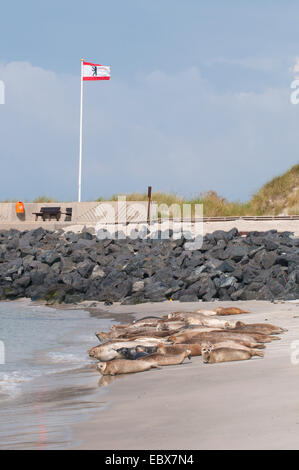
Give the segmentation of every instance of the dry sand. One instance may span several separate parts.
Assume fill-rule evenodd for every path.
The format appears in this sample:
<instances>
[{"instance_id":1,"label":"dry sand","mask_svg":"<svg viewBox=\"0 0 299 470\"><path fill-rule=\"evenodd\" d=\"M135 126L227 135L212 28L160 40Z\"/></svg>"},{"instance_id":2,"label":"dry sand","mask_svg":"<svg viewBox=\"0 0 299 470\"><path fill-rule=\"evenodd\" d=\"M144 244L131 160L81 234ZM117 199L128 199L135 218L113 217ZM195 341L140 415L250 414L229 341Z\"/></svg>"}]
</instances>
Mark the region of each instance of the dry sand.
<instances>
[{"instance_id":1,"label":"dry sand","mask_svg":"<svg viewBox=\"0 0 299 470\"><path fill-rule=\"evenodd\" d=\"M203 222L203 234L210 233L220 229L227 231L235 227L241 232L254 231L265 231L275 229L280 232L287 231L291 231L297 236L299 236L299 220L286 220L250 221L239 219L240 220L228 221ZM0 223L0 230L7 230L13 228L17 229L21 231L35 229L41 226L42 227L49 230L61 229L62 228L66 231L81 232L84 227L95 228L96 223L88 221L81 224L73 224L70 222L58 222L49 221L43 222L39 220L38 222L13 222ZM108 228L113 232L118 229L113 225L110 226L104 226L104 228ZM157 223L155 230L161 228ZM175 224L176 229L179 230L179 225ZM120 231L125 228L120 227ZM169 227L172 227L171 222Z\"/></svg>"},{"instance_id":2,"label":"dry sand","mask_svg":"<svg viewBox=\"0 0 299 470\"><path fill-rule=\"evenodd\" d=\"M213 232L220 229L225 231L229 231L231 229L235 227L241 232L254 231L266 231L270 230L275 229L279 232L288 231L293 232L295 236L299 236L299 220L279 220L257 221L252 220L248 221L239 219L240 220L221 222L204 222L204 234Z\"/></svg>"},{"instance_id":3,"label":"dry sand","mask_svg":"<svg viewBox=\"0 0 299 470\"><path fill-rule=\"evenodd\" d=\"M274 303L258 301L238 302L238 306L251 310L252 314L235 317L252 322L262 322L267 321L288 328L288 332L281 335L282 339L267 345L264 359L255 358L248 361L217 364L203 364L201 357L197 357L179 366L172 366L137 374L115 377L107 387L103 397L106 406L93 417L91 421L78 425L74 430L74 439L79 440L81 449L285 449L299 449L299 365L291 364L292 342L299 341L299 302ZM139 318L149 314L159 315L178 310L190 311L201 307L230 306L229 302L199 303L187 303L166 302L157 304L145 304L137 306L120 306L104 307L106 311L112 312L133 313Z\"/></svg>"}]
</instances>

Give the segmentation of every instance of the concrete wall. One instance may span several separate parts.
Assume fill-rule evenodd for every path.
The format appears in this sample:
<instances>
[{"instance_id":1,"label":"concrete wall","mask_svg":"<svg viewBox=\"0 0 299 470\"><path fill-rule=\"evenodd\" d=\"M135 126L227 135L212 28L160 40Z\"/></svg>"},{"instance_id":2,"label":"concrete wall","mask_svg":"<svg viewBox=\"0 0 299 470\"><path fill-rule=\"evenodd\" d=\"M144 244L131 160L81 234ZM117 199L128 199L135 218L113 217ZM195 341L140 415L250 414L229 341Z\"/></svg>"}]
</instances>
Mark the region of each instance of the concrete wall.
<instances>
[{"instance_id":1,"label":"concrete wall","mask_svg":"<svg viewBox=\"0 0 299 470\"><path fill-rule=\"evenodd\" d=\"M24 203L25 210L25 214L16 214L16 203L0 203L0 224L26 224L35 222L35 217L34 212L39 212L42 207L61 207L61 211L65 212L66 208L72 207L72 223L84 224L85 223L90 223L94 224L98 222L107 223L122 222L120 223L130 222L141 222L146 220L147 216L147 202L121 201L107 201L105 202L74 202L62 203L58 202L52 203ZM60 221L61 224L66 221L66 216L62 215ZM156 205L152 204L152 210L155 210ZM39 218L38 220L40 224L43 220Z\"/></svg>"}]
</instances>

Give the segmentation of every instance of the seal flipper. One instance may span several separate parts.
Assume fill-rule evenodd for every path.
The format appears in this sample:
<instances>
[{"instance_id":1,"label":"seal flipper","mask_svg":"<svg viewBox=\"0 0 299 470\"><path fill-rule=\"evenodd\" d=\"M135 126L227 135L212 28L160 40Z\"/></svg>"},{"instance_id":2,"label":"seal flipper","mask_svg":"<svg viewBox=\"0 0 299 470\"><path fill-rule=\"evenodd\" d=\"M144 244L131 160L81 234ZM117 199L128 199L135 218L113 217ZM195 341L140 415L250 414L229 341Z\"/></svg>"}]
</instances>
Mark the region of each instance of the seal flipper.
<instances>
[{"instance_id":1,"label":"seal flipper","mask_svg":"<svg viewBox=\"0 0 299 470\"><path fill-rule=\"evenodd\" d=\"M264 352L258 350L254 350L254 352L253 356L265 357L264 356Z\"/></svg>"}]
</instances>

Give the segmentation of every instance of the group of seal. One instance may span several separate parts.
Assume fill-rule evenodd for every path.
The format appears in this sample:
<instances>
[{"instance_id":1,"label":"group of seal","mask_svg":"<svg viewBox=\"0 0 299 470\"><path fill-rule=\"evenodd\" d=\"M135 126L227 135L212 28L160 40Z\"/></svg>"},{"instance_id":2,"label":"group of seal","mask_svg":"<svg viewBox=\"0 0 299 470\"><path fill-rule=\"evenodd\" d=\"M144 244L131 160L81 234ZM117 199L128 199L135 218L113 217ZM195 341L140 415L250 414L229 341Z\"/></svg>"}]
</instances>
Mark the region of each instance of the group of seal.
<instances>
[{"instance_id":1,"label":"group of seal","mask_svg":"<svg viewBox=\"0 0 299 470\"><path fill-rule=\"evenodd\" d=\"M259 323L247 324L241 321L235 321L227 318L228 316L250 313L241 309L233 307L234 308L217 308L213 310L198 310L194 312L174 312L162 317L151 316L140 319L126 325L112 325L109 332L97 332L96 335L101 343L89 350L89 355L99 361L97 367L98 371L103 375L116 375L146 371L152 368L159 368L165 366L182 364L187 357L190 361L192 356L202 356L204 363L215 363L233 361L248 360L255 356L264 357L263 349L267 343L280 339L277 335L287 330L268 323Z\"/></svg>"}]
</instances>

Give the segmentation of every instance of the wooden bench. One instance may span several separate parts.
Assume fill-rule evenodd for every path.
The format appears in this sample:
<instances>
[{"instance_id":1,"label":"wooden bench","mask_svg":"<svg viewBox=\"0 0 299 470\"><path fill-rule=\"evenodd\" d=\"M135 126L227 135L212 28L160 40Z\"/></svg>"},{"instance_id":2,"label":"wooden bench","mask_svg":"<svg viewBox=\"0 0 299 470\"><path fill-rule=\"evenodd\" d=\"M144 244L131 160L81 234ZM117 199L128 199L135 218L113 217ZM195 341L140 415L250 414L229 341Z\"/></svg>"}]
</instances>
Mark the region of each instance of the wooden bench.
<instances>
[{"instance_id":1,"label":"wooden bench","mask_svg":"<svg viewBox=\"0 0 299 470\"><path fill-rule=\"evenodd\" d=\"M55 218L58 222L60 218L62 213L61 212L61 208L59 207L42 207L40 210L40 212L34 212L36 222L38 219L38 217L42 217L43 221L47 221L46 220L48 217L50 221L52 219L50 218Z\"/></svg>"}]
</instances>

